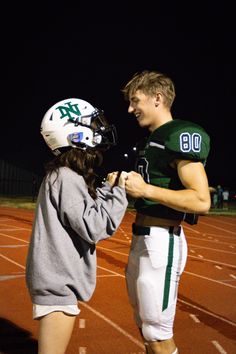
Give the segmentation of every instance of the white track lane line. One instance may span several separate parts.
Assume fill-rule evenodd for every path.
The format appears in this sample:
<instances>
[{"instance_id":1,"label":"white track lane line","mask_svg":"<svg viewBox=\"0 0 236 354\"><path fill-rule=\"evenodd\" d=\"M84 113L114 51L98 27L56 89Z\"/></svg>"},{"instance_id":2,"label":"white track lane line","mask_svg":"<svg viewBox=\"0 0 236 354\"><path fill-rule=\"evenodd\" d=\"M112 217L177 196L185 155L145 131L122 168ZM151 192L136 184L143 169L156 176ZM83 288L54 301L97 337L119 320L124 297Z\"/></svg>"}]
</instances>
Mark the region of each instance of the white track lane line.
<instances>
[{"instance_id":1,"label":"white track lane line","mask_svg":"<svg viewBox=\"0 0 236 354\"><path fill-rule=\"evenodd\" d=\"M81 318L79 320L79 328L84 329L86 326L86 320Z\"/></svg>"},{"instance_id":2,"label":"white track lane line","mask_svg":"<svg viewBox=\"0 0 236 354\"><path fill-rule=\"evenodd\" d=\"M219 343L219 342L214 340L210 342L215 346L215 347L218 351L219 353L223 354L227 354L227 353L224 349Z\"/></svg>"},{"instance_id":3,"label":"white track lane line","mask_svg":"<svg viewBox=\"0 0 236 354\"><path fill-rule=\"evenodd\" d=\"M85 307L108 323L114 328L137 345L143 349L144 349L144 347L142 343L125 331L115 323L90 306L84 303L80 302L79 301L80 305L81 305ZM12 260L11 259L0 254L1 257L5 259L14 264L15 264L21 268L25 269L25 267L18 263ZM124 278L124 276L105 268L98 266L98 268L105 270L119 276Z\"/></svg>"},{"instance_id":4,"label":"white track lane line","mask_svg":"<svg viewBox=\"0 0 236 354\"><path fill-rule=\"evenodd\" d=\"M0 232L0 236L2 236L12 239L18 240L26 243L29 244L29 241L23 240L23 239L12 236L10 236L6 234Z\"/></svg>"},{"instance_id":5,"label":"white track lane line","mask_svg":"<svg viewBox=\"0 0 236 354\"><path fill-rule=\"evenodd\" d=\"M111 249L99 246L95 247L98 249L102 249L107 251L107 250L112 252L113 253L118 254L123 256L124 255L128 257L128 254L127 253L123 253L118 251L111 250Z\"/></svg>"},{"instance_id":6,"label":"white track lane line","mask_svg":"<svg viewBox=\"0 0 236 354\"><path fill-rule=\"evenodd\" d=\"M197 237L193 236L187 236L187 240L198 240L202 242L202 241L205 242L214 244L215 242L218 245L223 245L227 246L231 245L235 246L236 244L233 243L232 240L224 241L219 241L219 240L212 237L210 239L210 235L207 239L205 238L200 238L199 235ZM234 242L235 238L235 236L233 240Z\"/></svg>"},{"instance_id":7,"label":"white track lane line","mask_svg":"<svg viewBox=\"0 0 236 354\"><path fill-rule=\"evenodd\" d=\"M0 257L1 257L6 260L10 262L11 263L12 263L20 267L20 268L25 269L25 266L23 266L20 264L5 256L1 254L0 253Z\"/></svg>"},{"instance_id":8,"label":"white track lane line","mask_svg":"<svg viewBox=\"0 0 236 354\"><path fill-rule=\"evenodd\" d=\"M187 274L193 276L209 281L220 284L221 285L222 285L236 289L236 286L226 283L225 283L221 281L216 280L206 277L190 272L186 271L184 271L183 274ZM226 281L228 280L223 280Z\"/></svg>"},{"instance_id":9,"label":"white track lane line","mask_svg":"<svg viewBox=\"0 0 236 354\"><path fill-rule=\"evenodd\" d=\"M221 231L223 231L225 233L229 233L233 235L236 235L236 232L231 231L224 228L219 227L213 224L209 225L211 224L201 221L200 225L207 225L209 228L209 226Z\"/></svg>"},{"instance_id":10,"label":"white track lane line","mask_svg":"<svg viewBox=\"0 0 236 354\"><path fill-rule=\"evenodd\" d=\"M219 264L224 266L232 268L236 268L236 265L227 263L224 263L219 261L215 261L211 259L203 258L204 263L205 262L216 263L219 265ZM121 252L117 251L114 251L109 248L97 246L97 249L103 249L101 250L109 251L113 253L119 254L119 255L128 257L128 254L126 253ZM195 256L188 255L188 257L192 258L199 259L199 257ZM193 253L195 253L195 251L193 250L190 251Z\"/></svg>"},{"instance_id":11,"label":"white track lane line","mask_svg":"<svg viewBox=\"0 0 236 354\"><path fill-rule=\"evenodd\" d=\"M223 282L208 278L208 277L201 276L190 272L184 271L184 274L192 275L193 276L213 282L226 286L233 288L236 288L236 286L230 285L232 284L223 283ZM110 270L106 268L99 266L97 267L104 270L105 270L111 273L120 277L125 278L125 276L116 272ZM16 265L17 265L22 268L25 269L25 267L14 261L7 257L0 254L0 258L1 257ZM108 249L108 250L112 252L112 251ZM122 255L126 255L126 256L128 255L124 254Z\"/></svg>"},{"instance_id":12,"label":"white track lane line","mask_svg":"<svg viewBox=\"0 0 236 354\"><path fill-rule=\"evenodd\" d=\"M223 268L217 265L215 265L215 268L219 270L223 270L221 269Z\"/></svg>"},{"instance_id":13,"label":"white track lane line","mask_svg":"<svg viewBox=\"0 0 236 354\"><path fill-rule=\"evenodd\" d=\"M0 274L0 281L6 281L6 280L18 278L25 277L25 273L22 274L20 275L21 274L17 275L18 274L14 275L10 275L2 276Z\"/></svg>"},{"instance_id":14,"label":"white track lane line","mask_svg":"<svg viewBox=\"0 0 236 354\"><path fill-rule=\"evenodd\" d=\"M216 315L216 314L201 308L202 307L199 307L188 302L184 300L178 299L177 301L186 305L193 308L198 310L199 311L207 314L210 315L210 316L218 319L221 320L221 321L233 326L234 327L236 327L236 323L226 319L220 316Z\"/></svg>"},{"instance_id":15,"label":"white track lane line","mask_svg":"<svg viewBox=\"0 0 236 354\"><path fill-rule=\"evenodd\" d=\"M24 230L31 231L29 229L23 228L10 228L12 229L6 228L0 228L0 231L3 232L8 232L6 231L11 232L20 231Z\"/></svg>"},{"instance_id":16,"label":"white track lane line","mask_svg":"<svg viewBox=\"0 0 236 354\"><path fill-rule=\"evenodd\" d=\"M206 313L211 316L221 320L222 321L227 323L236 327L236 323L233 322L229 320L227 320L221 317L210 312L192 304L180 299L178 299L178 301L187 305L202 312ZM26 268L22 265L12 260L11 259L0 254L1 257L5 259L14 264L18 265L20 268L24 269ZM120 274L116 272L114 272L109 269L102 267L98 266L98 268L102 269L108 272L112 273L116 275L119 275L119 277L125 278L125 276ZM226 285L227 284L221 283L224 285ZM197 275L193 274L194 275L196 276ZM95 309L94 311L96 311Z\"/></svg>"},{"instance_id":17,"label":"white track lane line","mask_svg":"<svg viewBox=\"0 0 236 354\"><path fill-rule=\"evenodd\" d=\"M212 260L205 258L203 260L204 262L208 262L216 264L218 264L214 267L221 269L223 268L218 265L220 265L232 268L236 268L236 265L225 263L220 261ZM198 259L198 257L190 255L188 255L188 258L191 258Z\"/></svg>"},{"instance_id":18,"label":"white track lane line","mask_svg":"<svg viewBox=\"0 0 236 354\"><path fill-rule=\"evenodd\" d=\"M189 314L190 318L196 323L200 323L200 321L197 317L197 316L193 314Z\"/></svg>"},{"instance_id":19,"label":"white track lane line","mask_svg":"<svg viewBox=\"0 0 236 354\"><path fill-rule=\"evenodd\" d=\"M209 247L196 245L197 244L188 243L188 247L193 247L197 249L204 249L217 252L228 254L236 255L236 252L227 251L225 250L217 249Z\"/></svg>"},{"instance_id":20,"label":"white track lane line","mask_svg":"<svg viewBox=\"0 0 236 354\"><path fill-rule=\"evenodd\" d=\"M221 219L220 221L218 218L204 217L204 220L207 221L209 220L209 222L211 221L212 222L213 219L214 221L214 226L216 221L217 222L221 224L225 224L231 226L235 226L235 219L232 219L232 222L226 221ZM209 225L211 225L211 223L209 223Z\"/></svg>"},{"instance_id":21,"label":"white track lane line","mask_svg":"<svg viewBox=\"0 0 236 354\"><path fill-rule=\"evenodd\" d=\"M101 269L113 274L113 275L118 276L124 278L125 278L125 276L116 272L110 270L106 268L99 266L96 267L100 269Z\"/></svg>"},{"instance_id":22,"label":"white track lane line","mask_svg":"<svg viewBox=\"0 0 236 354\"><path fill-rule=\"evenodd\" d=\"M24 228L13 225L10 225L7 223L8 224L0 223L0 226L6 226L11 228L11 229L15 228L13 229L20 230L22 229L30 231L32 230L32 226L31 228L25 228L24 226Z\"/></svg>"},{"instance_id":23,"label":"white track lane line","mask_svg":"<svg viewBox=\"0 0 236 354\"><path fill-rule=\"evenodd\" d=\"M184 271L184 273L207 280L218 283L222 285L234 288L236 288L235 286L218 281L205 277L189 272ZM120 277L125 278L125 276L116 272L114 272L109 269L99 266L97 267ZM0 255L1 257L5 259L14 264L18 265L20 268L25 269L25 267L7 257L6 257L1 254ZM117 253L121 255L123 255L127 257L128 255L124 253L116 251L113 251L107 248L106 248L98 246L96 247L99 248L110 251L110 252ZM233 322L225 320L224 319L213 314L209 313L209 314L220 319L236 326ZM5 236L11 238L17 239L26 243L30 243L29 242L18 238L12 237L8 235L3 234L3 236ZM194 308L197 308L189 303L188 304L188 305ZM200 308L198 308L200 311L207 312L207 313L209 312L203 310ZM183 302L185 302L181 300L179 300L177 301ZM1 236L1 232L0 234Z\"/></svg>"},{"instance_id":24,"label":"white track lane line","mask_svg":"<svg viewBox=\"0 0 236 354\"><path fill-rule=\"evenodd\" d=\"M29 245L24 245L26 244L22 245L0 245L0 248L17 248L26 247Z\"/></svg>"},{"instance_id":25,"label":"white track lane line","mask_svg":"<svg viewBox=\"0 0 236 354\"><path fill-rule=\"evenodd\" d=\"M118 325L114 322L105 316L101 313L96 310L92 307L88 305L89 304L83 302L79 302L80 305L86 308L100 318L106 322L112 327L123 335L138 346L143 349L145 349L145 348L142 342L141 342L124 330Z\"/></svg>"},{"instance_id":26,"label":"white track lane line","mask_svg":"<svg viewBox=\"0 0 236 354\"><path fill-rule=\"evenodd\" d=\"M185 232L185 230L189 230L190 232L198 234L198 235L202 233L201 232L192 228L185 225L182 225L184 230Z\"/></svg>"},{"instance_id":27,"label":"white track lane line","mask_svg":"<svg viewBox=\"0 0 236 354\"><path fill-rule=\"evenodd\" d=\"M236 280L236 276L233 274L229 274L229 276L233 278L235 280Z\"/></svg>"}]
</instances>

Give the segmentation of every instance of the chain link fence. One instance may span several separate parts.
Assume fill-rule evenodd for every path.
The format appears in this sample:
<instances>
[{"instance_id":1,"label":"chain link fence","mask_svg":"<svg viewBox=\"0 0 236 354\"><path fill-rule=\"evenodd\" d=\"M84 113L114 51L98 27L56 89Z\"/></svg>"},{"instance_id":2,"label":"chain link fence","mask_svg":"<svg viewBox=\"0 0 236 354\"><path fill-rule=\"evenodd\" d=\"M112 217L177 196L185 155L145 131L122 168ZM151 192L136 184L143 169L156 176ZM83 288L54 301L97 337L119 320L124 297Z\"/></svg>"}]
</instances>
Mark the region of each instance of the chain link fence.
<instances>
[{"instance_id":1,"label":"chain link fence","mask_svg":"<svg viewBox=\"0 0 236 354\"><path fill-rule=\"evenodd\" d=\"M0 196L31 196L33 201L34 201L38 193L39 188L42 180L42 176L39 176L27 170L23 169L3 160L0 160Z\"/></svg>"}]
</instances>

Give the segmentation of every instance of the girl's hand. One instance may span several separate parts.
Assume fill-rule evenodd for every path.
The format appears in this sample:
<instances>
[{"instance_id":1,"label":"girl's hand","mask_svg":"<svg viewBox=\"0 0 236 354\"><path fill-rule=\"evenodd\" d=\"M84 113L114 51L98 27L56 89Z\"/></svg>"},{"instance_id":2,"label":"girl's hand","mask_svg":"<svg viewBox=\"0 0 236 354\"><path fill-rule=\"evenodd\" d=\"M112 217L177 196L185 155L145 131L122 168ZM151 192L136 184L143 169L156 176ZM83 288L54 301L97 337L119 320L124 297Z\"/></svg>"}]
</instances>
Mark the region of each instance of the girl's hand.
<instances>
[{"instance_id":1,"label":"girl's hand","mask_svg":"<svg viewBox=\"0 0 236 354\"><path fill-rule=\"evenodd\" d=\"M128 177L127 178L128 174L128 173L124 171L122 171L119 176L118 182L118 186L125 188L125 184Z\"/></svg>"},{"instance_id":2,"label":"girl's hand","mask_svg":"<svg viewBox=\"0 0 236 354\"><path fill-rule=\"evenodd\" d=\"M127 178L127 172L123 171L122 172L116 171L114 172L112 172L107 175L107 180L109 184L113 187L117 185L121 187L125 188L125 182Z\"/></svg>"},{"instance_id":3,"label":"girl's hand","mask_svg":"<svg viewBox=\"0 0 236 354\"><path fill-rule=\"evenodd\" d=\"M107 179L106 179L107 181L112 187L117 184L118 180L118 178L117 180L118 174L119 173L117 170L116 172L112 172L107 175Z\"/></svg>"}]
</instances>

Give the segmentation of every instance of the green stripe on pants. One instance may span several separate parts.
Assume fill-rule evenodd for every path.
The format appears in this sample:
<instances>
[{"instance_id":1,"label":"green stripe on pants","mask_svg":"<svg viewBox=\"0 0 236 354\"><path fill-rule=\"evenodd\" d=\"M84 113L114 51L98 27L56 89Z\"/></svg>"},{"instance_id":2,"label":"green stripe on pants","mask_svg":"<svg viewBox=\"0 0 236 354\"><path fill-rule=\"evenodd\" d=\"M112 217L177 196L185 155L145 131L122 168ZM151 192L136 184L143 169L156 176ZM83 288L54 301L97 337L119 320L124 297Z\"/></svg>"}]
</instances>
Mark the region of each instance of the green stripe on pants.
<instances>
[{"instance_id":1,"label":"green stripe on pants","mask_svg":"<svg viewBox=\"0 0 236 354\"><path fill-rule=\"evenodd\" d=\"M174 240L173 232L174 231L170 232L169 233L169 243L168 258L168 262L167 264L165 278L164 293L162 309L163 312L168 306L169 296L170 288L170 284L171 272L173 261Z\"/></svg>"}]
</instances>

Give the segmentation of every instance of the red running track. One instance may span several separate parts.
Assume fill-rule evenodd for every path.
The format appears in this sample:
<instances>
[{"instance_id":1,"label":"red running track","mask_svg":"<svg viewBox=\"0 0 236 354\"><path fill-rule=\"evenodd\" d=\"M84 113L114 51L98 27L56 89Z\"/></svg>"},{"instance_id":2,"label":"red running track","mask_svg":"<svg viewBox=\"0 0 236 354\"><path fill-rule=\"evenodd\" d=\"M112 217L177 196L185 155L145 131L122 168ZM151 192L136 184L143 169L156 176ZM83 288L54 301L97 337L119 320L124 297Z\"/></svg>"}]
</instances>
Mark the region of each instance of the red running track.
<instances>
[{"instance_id":1,"label":"red running track","mask_svg":"<svg viewBox=\"0 0 236 354\"><path fill-rule=\"evenodd\" d=\"M219 216L201 216L197 226L183 225L188 243L188 261L180 283L175 326L175 338L180 354L236 354L236 218ZM131 239L131 225L134 219L134 212L127 212L116 234L111 238L97 244L98 265L97 272L97 287L91 300L86 303L80 303L81 313L77 318L71 341L66 354L144 354L144 348L138 331L134 323L131 307L128 302L125 283L124 272L128 257L129 247ZM0 208L0 340L0 354L37 354L37 321L32 320L32 311L30 299L25 284L25 263L32 225L34 212L25 210L9 208Z\"/></svg>"}]
</instances>

